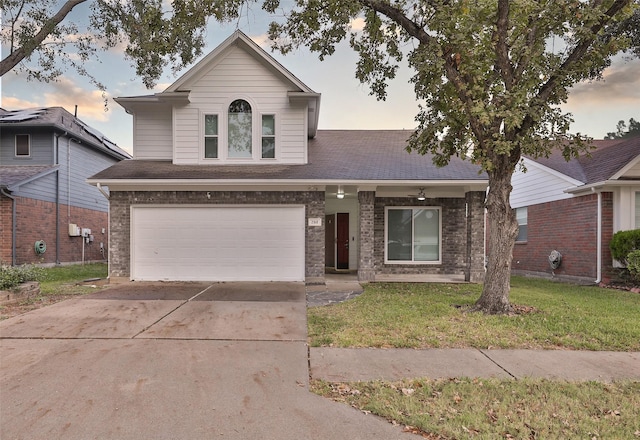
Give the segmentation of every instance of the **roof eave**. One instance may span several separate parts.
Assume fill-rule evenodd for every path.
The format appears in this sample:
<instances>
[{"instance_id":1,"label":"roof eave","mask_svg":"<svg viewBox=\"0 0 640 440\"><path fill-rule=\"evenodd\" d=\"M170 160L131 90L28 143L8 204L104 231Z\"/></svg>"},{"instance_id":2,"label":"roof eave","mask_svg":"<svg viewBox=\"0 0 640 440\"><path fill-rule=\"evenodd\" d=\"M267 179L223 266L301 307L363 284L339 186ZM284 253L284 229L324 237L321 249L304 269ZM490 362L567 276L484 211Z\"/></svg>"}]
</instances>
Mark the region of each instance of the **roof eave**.
<instances>
[{"instance_id":1,"label":"roof eave","mask_svg":"<svg viewBox=\"0 0 640 440\"><path fill-rule=\"evenodd\" d=\"M606 188L617 187L636 186L640 186L640 180L611 180L602 181L584 185L570 188L564 190L565 193L577 195L582 193L589 192L598 192L603 190Z\"/></svg>"}]
</instances>

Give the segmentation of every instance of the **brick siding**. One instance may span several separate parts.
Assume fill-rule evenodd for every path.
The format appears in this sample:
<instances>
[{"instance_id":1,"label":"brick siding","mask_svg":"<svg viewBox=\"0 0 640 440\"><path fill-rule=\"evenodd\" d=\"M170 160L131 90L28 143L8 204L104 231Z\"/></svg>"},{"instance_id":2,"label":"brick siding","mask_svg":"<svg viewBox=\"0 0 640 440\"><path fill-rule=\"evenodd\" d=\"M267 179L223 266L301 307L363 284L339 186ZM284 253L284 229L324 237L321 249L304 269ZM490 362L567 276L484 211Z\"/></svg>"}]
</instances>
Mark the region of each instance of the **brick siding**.
<instances>
[{"instance_id":1,"label":"brick siding","mask_svg":"<svg viewBox=\"0 0 640 440\"><path fill-rule=\"evenodd\" d=\"M384 258L385 250L385 207L416 206L417 202L413 199L405 198L376 198L375 203L374 219L375 223L374 230L375 237L374 254L376 270L376 274L439 274L448 275L464 273L466 281L481 282L484 276L483 244L484 240L484 211L483 204L484 192L473 192L468 194L466 198L444 198L428 199L419 205L424 206L433 206L442 208L442 239L441 244L442 260L441 264L385 264ZM467 219L467 207L465 203L469 203L469 211L471 215Z\"/></svg>"},{"instance_id":2,"label":"brick siding","mask_svg":"<svg viewBox=\"0 0 640 440\"><path fill-rule=\"evenodd\" d=\"M56 215L57 209L55 203L28 198L16 197L16 264L50 264L83 262L83 243L81 237L69 237L68 232L68 223L76 223L81 227L91 229L94 236L94 242L84 244L84 261L104 261L107 254L108 246L108 213L75 207L60 204L58 208L59 216L58 224L60 241L56 247ZM2 225L0 231L0 257L3 263L11 264L12 260L12 201L4 196L0 208L0 218ZM41 240L46 243L46 251L40 255L35 252L35 242ZM104 247L104 255L100 249L100 242ZM59 253L55 255L58 247ZM104 227L105 233L101 233Z\"/></svg>"},{"instance_id":3,"label":"brick siding","mask_svg":"<svg viewBox=\"0 0 640 440\"><path fill-rule=\"evenodd\" d=\"M597 278L597 216L598 194L590 194L584 196L529 206L527 210L528 218L527 242L515 244L513 255L512 270L516 273L536 273L560 277L593 279ZM611 274L612 262L609 246L613 233L613 198L611 192L603 192L602 197L602 236L601 240L602 262L602 271L605 278ZM555 249L562 254L561 266L552 271L548 261L548 256Z\"/></svg>"}]
</instances>

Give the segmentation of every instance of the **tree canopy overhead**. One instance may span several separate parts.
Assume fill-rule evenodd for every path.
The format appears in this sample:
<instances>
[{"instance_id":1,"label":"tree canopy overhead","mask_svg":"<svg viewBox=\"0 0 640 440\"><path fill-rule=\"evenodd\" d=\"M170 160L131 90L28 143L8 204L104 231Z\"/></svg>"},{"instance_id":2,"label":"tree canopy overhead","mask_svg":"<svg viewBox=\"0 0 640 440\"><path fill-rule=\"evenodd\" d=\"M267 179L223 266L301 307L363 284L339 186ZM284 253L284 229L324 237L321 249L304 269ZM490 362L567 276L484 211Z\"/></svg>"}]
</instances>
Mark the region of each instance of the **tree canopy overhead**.
<instances>
[{"instance_id":1,"label":"tree canopy overhead","mask_svg":"<svg viewBox=\"0 0 640 440\"><path fill-rule=\"evenodd\" d=\"M523 154L534 157L547 156L555 148L561 149L566 159L576 156L589 146L586 137L570 132L571 116L558 107L567 100L570 87L581 81L599 78L615 54L625 50L634 55L640 54L638 22L640 3L636 0L370 0L299 0L285 23L272 23L270 34L276 48L286 53L298 46L307 46L324 57L332 54L338 42L347 39L359 56L355 74L378 99L385 99L387 83L395 77L398 64L405 59L415 72L412 79L416 97L423 104L417 117L417 129L410 139L408 149L433 154L436 164L445 165L453 155L470 159L489 174L489 187L486 200L489 230L487 271L482 294L476 304L477 309L489 313L509 313L510 269L518 225L510 205L511 177ZM352 25L357 20L365 21L362 30L354 31ZM279 5L278 0L271 0L267 6L273 12Z\"/></svg>"},{"instance_id":2,"label":"tree canopy overhead","mask_svg":"<svg viewBox=\"0 0 640 440\"><path fill-rule=\"evenodd\" d=\"M0 77L13 69L26 75L29 80L47 81L55 80L68 68L93 80L94 84L104 89L94 74L86 69L85 64L89 59L99 59L99 53L121 45L146 87L152 88L168 66L177 71L191 64L201 55L204 46L208 20L230 21L239 17L246 2L242 0L174 0L170 3L160 0L0 0L0 8L2 12L2 30L0 38L6 54L0 62ZM80 8L85 8L74 16L80 19L73 21L71 12Z\"/></svg>"},{"instance_id":3,"label":"tree canopy overhead","mask_svg":"<svg viewBox=\"0 0 640 440\"><path fill-rule=\"evenodd\" d=\"M488 173L490 186L486 201L489 223L487 275L477 308L490 313L510 312L509 285L512 252L518 228L515 216L510 207L511 176L524 154L535 157L547 155L556 147L569 159L588 147L587 138L570 132L571 115L561 111L559 105L566 101L571 86L581 81L599 78L615 54L626 51L631 56L640 56L640 0L171 0L0 0L3 13L2 45L10 49L0 63L0 76L15 68L35 80L49 81L62 74L62 66L69 66L90 77L83 64L100 51L120 45L147 87L153 86L168 65L176 71L192 63L203 51L207 20L233 21L254 5L270 13L284 13L285 18L273 23L269 31L274 47L285 53L303 45L318 53L321 59L332 54L339 43L347 40L358 55L354 73L379 100L386 97L388 83L395 78L399 63L406 62L413 70L415 97L422 105L416 117L417 128L409 142L408 149L433 154L436 164L445 165L453 155L471 160ZM65 20L71 10L83 3L90 6L87 28Z\"/></svg>"}]
</instances>

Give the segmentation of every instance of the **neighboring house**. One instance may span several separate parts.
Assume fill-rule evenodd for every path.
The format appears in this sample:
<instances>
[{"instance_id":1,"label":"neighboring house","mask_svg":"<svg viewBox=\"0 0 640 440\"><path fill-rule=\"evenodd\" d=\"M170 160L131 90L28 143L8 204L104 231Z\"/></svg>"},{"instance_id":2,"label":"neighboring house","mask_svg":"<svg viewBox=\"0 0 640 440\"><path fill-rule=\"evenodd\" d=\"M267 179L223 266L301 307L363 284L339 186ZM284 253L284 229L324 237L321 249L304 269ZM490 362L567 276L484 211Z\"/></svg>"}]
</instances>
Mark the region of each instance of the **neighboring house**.
<instances>
[{"instance_id":1,"label":"neighboring house","mask_svg":"<svg viewBox=\"0 0 640 440\"><path fill-rule=\"evenodd\" d=\"M131 156L61 107L52 107L11 111L0 109L0 263L14 265L29 263L55 264L60 263L105 260L108 248L108 201L97 188L86 183L86 178L107 167Z\"/></svg>"},{"instance_id":2,"label":"neighboring house","mask_svg":"<svg viewBox=\"0 0 640 440\"><path fill-rule=\"evenodd\" d=\"M598 283L610 279L613 264L609 244L613 234L618 231L640 228L640 137L626 140L594 141L595 149L567 162L559 152L555 152L548 158L523 158L527 172L518 171L513 175L511 201L520 225L520 233L514 249L512 269L514 273L545 275L573 280ZM558 268L553 268L548 258L554 250L562 256Z\"/></svg>"},{"instance_id":3,"label":"neighboring house","mask_svg":"<svg viewBox=\"0 0 640 440\"><path fill-rule=\"evenodd\" d=\"M435 168L430 157L405 151L411 131L317 131L320 96L300 81L239 30L160 94L115 99L134 117L134 160L121 162L91 177L88 182L110 188L110 275L111 279L238 281L284 280L323 283L326 269L357 271L360 281L400 279L482 281L484 276L484 197L488 179L476 166L455 156L447 167Z\"/></svg>"}]
</instances>

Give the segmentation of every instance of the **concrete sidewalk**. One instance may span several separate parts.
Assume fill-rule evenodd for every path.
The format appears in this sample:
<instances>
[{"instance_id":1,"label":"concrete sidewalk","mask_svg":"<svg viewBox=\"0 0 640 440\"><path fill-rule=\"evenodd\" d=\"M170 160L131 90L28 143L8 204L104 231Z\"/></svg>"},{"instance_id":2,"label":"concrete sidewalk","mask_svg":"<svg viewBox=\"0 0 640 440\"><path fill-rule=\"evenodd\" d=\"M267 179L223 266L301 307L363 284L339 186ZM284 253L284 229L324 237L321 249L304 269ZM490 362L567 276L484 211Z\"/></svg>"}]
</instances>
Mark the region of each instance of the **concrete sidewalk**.
<instances>
[{"instance_id":1,"label":"concrete sidewalk","mask_svg":"<svg viewBox=\"0 0 640 440\"><path fill-rule=\"evenodd\" d=\"M406 349L334 348L310 348L310 374L311 378L337 382L348 381L397 380L405 378L426 377L435 379L457 377L470 377L514 379L529 377L562 380L591 381L601 381L608 382L625 379L640 380L640 352L602 352L547 350L520 350L436 349L418 350Z\"/></svg>"}]
</instances>

